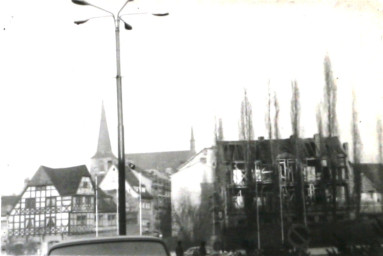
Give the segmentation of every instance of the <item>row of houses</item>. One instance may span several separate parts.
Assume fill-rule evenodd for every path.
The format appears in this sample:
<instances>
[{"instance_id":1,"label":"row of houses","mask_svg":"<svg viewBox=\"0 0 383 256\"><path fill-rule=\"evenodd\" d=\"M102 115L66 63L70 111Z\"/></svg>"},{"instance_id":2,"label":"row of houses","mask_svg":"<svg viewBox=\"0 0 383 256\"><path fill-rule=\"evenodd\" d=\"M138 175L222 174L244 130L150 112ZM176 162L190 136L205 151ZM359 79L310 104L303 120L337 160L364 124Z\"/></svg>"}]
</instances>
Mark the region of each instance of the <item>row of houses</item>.
<instances>
[{"instance_id":1,"label":"row of houses","mask_svg":"<svg viewBox=\"0 0 383 256\"><path fill-rule=\"evenodd\" d=\"M171 176L172 185L173 235L186 239L201 239L228 246L242 245L244 241L257 241L256 227L261 226L271 236L269 240L278 240L278 244L283 244L281 232L286 236L288 227L295 223L302 223L308 226L319 226L325 223L354 219L356 215L354 178L353 171L355 165L350 162L347 142L342 145L338 137L322 138L316 135L312 138L293 138L274 140L267 140L262 137L251 141L217 141L215 146L204 149L180 166L178 171ZM382 215L383 171L383 164L359 164L359 168L362 172L361 205L361 215L365 217ZM208 216L208 220L191 216L185 209L194 209L197 215ZM204 232L197 228L191 222L204 227ZM201 204L207 206L209 211L200 208Z\"/></svg>"},{"instance_id":2,"label":"row of houses","mask_svg":"<svg viewBox=\"0 0 383 256\"><path fill-rule=\"evenodd\" d=\"M230 234L238 234L238 239L249 224L248 205L253 205L254 216L265 225L269 223L293 223L302 218L305 223L319 223L328 222L335 218L339 220L353 218L354 187L353 182L353 164L349 161L347 144L342 144L337 137L321 138L317 135L312 138L298 139L293 137L279 140L267 140L262 137L252 141L218 141L213 147L205 148L196 154L194 137L192 129L189 150L180 151L126 154L126 165L125 170L127 233L132 234L139 234L140 230L146 234L160 233L167 237L173 236L182 239L216 241L221 242ZM105 112L102 106L100 129L96 154L90 160L89 168L85 165L66 168L53 168L41 166L26 184L24 189L20 195L2 197L2 244L22 242L27 240L42 244L77 237L117 235L118 218L117 209L118 172L117 159L112 152ZM366 215L382 213L382 164L363 164L359 166L362 171L362 197L361 212ZM299 215L297 202L300 195L303 211ZM334 214L329 214L334 205Z\"/></svg>"},{"instance_id":3,"label":"row of houses","mask_svg":"<svg viewBox=\"0 0 383 256\"><path fill-rule=\"evenodd\" d=\"M68 239L99 236L117 235L118 219L117 207L118 199L118 160L112 152L104 107L102 107L99 135L96 154L90 159L89 165L60 168L52 168L45 166L40 166L31 179L26 181L23 191L19 195L7 196L2 196L2 245L10 245L32 243L41 245ZM174 172L178 166L194 154L194 140L192 131L189 150L169 152L158 152L139 154L126 154L125 174L127 235L150 234L161 234L167 236L171 235L170 199L171 197L170 174Z\"/></svg>"}]
</instances>

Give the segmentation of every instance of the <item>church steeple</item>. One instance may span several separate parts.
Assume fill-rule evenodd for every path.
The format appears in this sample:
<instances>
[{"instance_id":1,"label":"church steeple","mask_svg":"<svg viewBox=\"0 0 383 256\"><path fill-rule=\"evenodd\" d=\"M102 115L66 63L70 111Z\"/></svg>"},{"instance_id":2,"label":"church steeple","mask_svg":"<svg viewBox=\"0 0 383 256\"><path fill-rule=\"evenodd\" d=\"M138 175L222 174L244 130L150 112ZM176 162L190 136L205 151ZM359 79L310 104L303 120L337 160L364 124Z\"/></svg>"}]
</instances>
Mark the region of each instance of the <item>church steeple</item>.
<instances>
[{"instance_id":1,"label":"church steeple","mask_svg":"<svg viewBox=\"0 0 383 256\"><path fill-rule=\"evenodd\" d=\"M91 158L90 165L90 172L93 177L100 174L105 174L112 165L116 163L116 158L112 152L109 134L104 106L103 102L102 105L101 118L97 150L96 154Z\"/></svg>"},{"instance_id":2,"label":"church steeple","mask_svg":"<svg viewBox=\"0 0 383 256\"><path fill-rule=\"evenodd\" d=\"M107 124L105 111L104 106L102 102L102 107L101 118L99 134L97 150L96 154L91 158L100 158L115 157L112 152L108 128Z\"/></svg>"},{"instance_id":3,"label":"church steeple","mask_svg":"<svg viewBox=\"0 0 383 256\"><path fill-rule=\"evenodd\" d=\"M190 147L190 152L193 156L196 152L195 149L195 141L194 136L193 127L191 127L191 132Z\"/></svg>"}]
</instances>

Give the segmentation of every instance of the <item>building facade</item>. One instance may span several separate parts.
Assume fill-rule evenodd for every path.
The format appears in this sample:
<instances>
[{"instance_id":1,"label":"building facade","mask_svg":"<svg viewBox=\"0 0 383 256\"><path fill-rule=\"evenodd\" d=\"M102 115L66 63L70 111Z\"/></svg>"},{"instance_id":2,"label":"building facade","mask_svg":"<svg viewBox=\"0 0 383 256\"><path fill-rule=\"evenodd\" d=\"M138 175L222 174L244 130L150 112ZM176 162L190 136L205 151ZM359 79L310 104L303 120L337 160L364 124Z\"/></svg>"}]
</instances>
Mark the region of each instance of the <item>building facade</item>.
<instances>
[{"instance_id":1,"label":"building facade","mask_svg":"<svg viewBox=\"0 0 383 256\"><path fill-rule=\"evenodd\" d=\"M360 212L362 216L369 217L380 215L383 213L383 164L369 163L365 163L361 164L358 164L358 168L361 172L361 203Z\"/></svg>"},{"instance_id":2,"label":"building facade","mask_svg":"<svg viewBox=\"0 0 383 256\"><path fill-rule=\"evenodd\" d=\"M216 163L214 187L214 229L220 240L219 242L229 247L241 245L247 241L251 241L253 247L262 245L283 244L286 240L288 228L293 224L312 225L350 219L352 215L352 170L348 158L348 148L346 143L342 145L337 137L325 138L316 135L312 138L297 138L291 137L287 139L266 140L262 137L251 141L218 141L216 147Z\"/></svg>"},{"instance_id":3,"label":"building facade","mask_svg":"<svg viewBox=\"0 0 383 256\"><path fill-rule=\"evenodd\" d=\"M166 236L171 236L170 200L171 196L170 174L174 172L180 165L186 162L189 158L195 154L195 143L193 131L191 129L190 150L160 152L138 153L126 154L125 159L127 168L133 164L136 168L130 171L136 176L132 180L126 182L134 182L141 174L141 180L148 194L151 198L146 198L145 207L151 207L145 212L151 212L151 216L145 219L145 226L148 232L159 232ZM112 169L117 165L117 159L112 152L104 107L102 105L100 128L98 142L97 151L90 161L90 168L93 178L97 176L101 179ZM131 203L135 203L132 196L127 190L128 197ZM128 219L135 219L133 212L128 212ZM109 193L113 193L112 190L118 188L114 185L116 187L106 189Z\"/></svg>"},{"instance_id":4,"label":"building facade","mask_svg":"<svg viewBox=\"0 0 383 256\"><path fill-rule=\"evenodd\" d=\"M8 245L13 245L19 243L33 243L34 250L45 251L50 243L57 242L69 238L94 237L96 232L98 232L99 223L96 217L96 212L101 213L112 219L108 224L108 230L116 228L115 211L116 208L114 203L108 199L108 196L99 190L97 192L88 170L85 165L66 168L57 168L57 169L41 166L32 178L26 185L24 190L17 201L9 212L7 217L8 225Z\"/></svg>"},{"instance_id":5,"label":"building facade","mask_svg":"<svg viewBox=\"0 0 383 256\"><path fill-rule=\"evenodd\" d=\"M125 173L126 204L126 209L127 233L130 235L136 235L140 234L140 223L141 225L141 233L148 232L152 232L154 228L153 200L153 196L149 193L144 182L137 177L129 166L126 166ZM104 176L100 176L98 186L100 189L113 198L114 202L118 202L118 169L116 165L112 165Z\"/></svg>"},{"instance_id":6,"label":"building facade","mask_svg":"<svg viewBox=\"0 0 383 256\"><path fill-rule=\"evenodd\" d=\"M208 240L213 233L211 205L207 203L213 192L214 174L216 163L215 148L205 148L196 154L178 168L178 170L171 175L172 228L172 236L182 240L190 239L191 240ZM194 225L198 222L204 225L198 229L200 231L195 230ZM193 215L199 215L204 217L195 219Z\"/></svg>"}]
</instances>

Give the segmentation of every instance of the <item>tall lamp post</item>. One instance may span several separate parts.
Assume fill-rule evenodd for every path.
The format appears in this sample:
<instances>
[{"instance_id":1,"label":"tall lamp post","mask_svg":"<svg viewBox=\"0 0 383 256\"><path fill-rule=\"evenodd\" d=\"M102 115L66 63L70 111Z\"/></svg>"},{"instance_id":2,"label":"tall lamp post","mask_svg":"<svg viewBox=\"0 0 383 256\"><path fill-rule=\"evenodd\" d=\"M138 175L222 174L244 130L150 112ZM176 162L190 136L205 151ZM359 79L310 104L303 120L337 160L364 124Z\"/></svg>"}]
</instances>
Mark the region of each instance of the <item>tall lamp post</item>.
<instances>
[{"instance_id":1,"label":"tall lamp post","mask_svg":"<svg viewBox=\"0 0 383 256\"><path fill-rule=\"evenodd\" d=\"M98 6L92 4L84 0L71 0L74 4L86 6L86 5L94 7L108 13L113 17L115 30L116 46L116 61L117 73L116 77L117 93L118 122L118 207L119 229L119 235L126 235L126 231L125 188L125 163L124 140L123 110L122 103L122 85L121 76L120 53L120 22L123 21L125 29L130 30L133 28L122 19L120 13L128 3L134 0L127 0L120 9L116 15L113 13ZM75 21L75 24L79 25L85 23L92 18L80 21ZM163 14L152 14L158 16L165 16L169 13L165 13Z\"/></svg>"}]
</instances>

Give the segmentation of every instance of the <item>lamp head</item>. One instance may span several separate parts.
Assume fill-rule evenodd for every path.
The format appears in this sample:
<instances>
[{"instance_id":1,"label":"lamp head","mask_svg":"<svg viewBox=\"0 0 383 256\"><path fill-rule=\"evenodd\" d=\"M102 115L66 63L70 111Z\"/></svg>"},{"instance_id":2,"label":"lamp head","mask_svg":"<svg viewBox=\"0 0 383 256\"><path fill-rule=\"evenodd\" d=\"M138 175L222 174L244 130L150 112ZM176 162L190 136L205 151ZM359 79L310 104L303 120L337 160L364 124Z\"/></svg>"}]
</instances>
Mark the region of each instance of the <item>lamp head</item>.
<instances>
[{"instance_id":1,"label":"lamp head","mask_svg":"<svg viewBox=\"0 0 383 256\"><path fill-rule=\"evenodd\" d=\"M132 30L132 26L127 23L123 21L125 29L128 30Z\"/></svg>"},{"instance_id":2,"label":"lamp head","mask_svg":"<svg viewBox=\"0 0 383 256\"><path fill-rule=\"evenodd\" d=\"M87 20L74 21L74 22L76 25L80 25L87 22L89 19L85 19Z\"/></svg>"},{"instance_id":3,"label":"lamp head","mask_svg":"<svg viewBox=\"0 0 383 256\"><path fill-rule=\"evenodd\" d=\"M79 5L89 5L89 3L83 0L72 0L73 3Z\"/></svg>"},{"instance_id":4,"label":"lamp head","mask_svg":"<svg viewBox=\"0 0 383 256\"><path fill-rule=\"evenodd\" d=\"M159 17L163 16L167 16L170 14L168 13L154 13L151 15L156 16L161 16Z\"/></svg>"}]
</instances>

